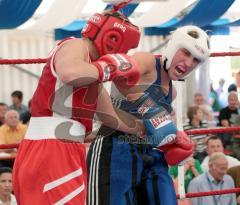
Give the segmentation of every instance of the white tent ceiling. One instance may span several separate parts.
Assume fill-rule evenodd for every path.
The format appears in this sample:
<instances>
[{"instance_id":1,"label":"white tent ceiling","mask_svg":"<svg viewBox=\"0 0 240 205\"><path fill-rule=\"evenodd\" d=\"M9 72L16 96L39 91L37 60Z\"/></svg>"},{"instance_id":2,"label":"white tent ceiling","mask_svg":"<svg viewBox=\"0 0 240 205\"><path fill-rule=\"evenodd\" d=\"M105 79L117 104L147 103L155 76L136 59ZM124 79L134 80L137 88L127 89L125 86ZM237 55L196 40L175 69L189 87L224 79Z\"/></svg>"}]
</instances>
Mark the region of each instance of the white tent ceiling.
<instances>
[{"instance_id":1,"label":"white tent ceiling","mask_svg":"<svg viewBox=\"0 0 240 205\"><path fill-rule=\"evenodd\" d=\"M29 20L19 27L21 29L42 29L46 30L63 27L77 19L79 20L86 19L92 14L96 12L100 12L107 6L106 2L110 2L114 0L105 0L105 3L101 0L67 0L67 4L65 0L43 0L41 4L34 14ZM130 17L137 25L141 27L152 26L156 26L162 24L179 15L190 5L199 1L200 0L155 0L149 1L141 1L139 5L135 10ZM232 5L222 17L223 18L227 18L231 21L233 21L240 18L240 14L239 10L240 6L240 0L236 0Z\"/></svg>"}]
</instances>

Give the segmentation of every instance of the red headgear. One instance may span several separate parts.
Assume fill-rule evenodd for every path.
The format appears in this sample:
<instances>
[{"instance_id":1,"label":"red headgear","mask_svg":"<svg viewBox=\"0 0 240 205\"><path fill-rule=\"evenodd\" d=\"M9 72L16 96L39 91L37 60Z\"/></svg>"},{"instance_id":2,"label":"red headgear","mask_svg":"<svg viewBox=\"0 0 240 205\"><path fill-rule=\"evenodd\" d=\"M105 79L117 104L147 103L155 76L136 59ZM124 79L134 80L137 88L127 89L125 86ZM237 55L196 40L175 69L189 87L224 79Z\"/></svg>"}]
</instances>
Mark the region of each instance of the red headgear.
<instances>
[{"instance_id":1,"label":"red headgear","mask_svg":"<svg viewBox=\"0 0 240 205\"><path fill-rule=\"evenodd\" d=\"M114 16L111 14L107 14L103 15L103 14L96 13L90 18L85 27L82 31L82 36L88 38L93 41L98 51L101 56L106 54L119 53L127 53L131 49L137 47L140 39L140 32L138 27L132 24L128 21Z\"/></svg>"}]
</instances>

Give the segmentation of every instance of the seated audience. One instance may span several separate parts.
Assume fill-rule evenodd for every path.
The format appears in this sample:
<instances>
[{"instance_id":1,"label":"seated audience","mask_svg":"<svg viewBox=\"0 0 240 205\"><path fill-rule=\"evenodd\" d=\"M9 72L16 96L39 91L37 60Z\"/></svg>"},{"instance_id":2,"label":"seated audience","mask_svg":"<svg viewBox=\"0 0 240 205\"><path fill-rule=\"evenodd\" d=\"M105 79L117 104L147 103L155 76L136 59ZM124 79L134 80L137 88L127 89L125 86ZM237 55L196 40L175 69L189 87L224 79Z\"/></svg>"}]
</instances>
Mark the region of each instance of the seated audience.
<instances>
[{"instance_id":1,"label":"seated audience","mask_svg":"<svg viewBox=\"0 0 240 205\"><path fill-rule=\"evenodd\" d=\"M20 115L20 119L23 124L28 124L30 120L31 116L30 109L31 111L31 100L29 100L28 105L28 110L24 112Z\"/></svg>"},{"instance_id":2,"label":"seated audience","mask_svg":"<svg viewBox=\"0 0 240 205\"><path fill-rule=\"evenodd\" d=\"M215 152L210 156L208 164L209 166L209 171L202 174L192 180L189 185L188 192L193 193L200 192L204 192L218 190L231 189L235 187L234 184L233 179L228 175L227 174L228 162L225 156L222 152ZM220 195L208 196L202 197L190 198L191 205L236 205L236 194L228 194L224 195Z\"/></svg>"},{"instance_id":3,"label":"seated audience","mask_svg":"<svg viewBox=\"0 0 240 205\"><path fill-rule=\"evenodd\" d=\"M230 127L230 126L232 123L232 119L238 115L239 103L237 92L232 91L232 92L229 93L228 98L228 106L220 110L219 117L219 125L225 127Z\"/></svg>"},{"instance_id":4,"label":"seated audience","mask_svg":"<svg viewBox=\"0 0 240 205\"><path fill-rule=\"evenodd\" d=\"M203 119L207 121L211 121L214 120L214 114L212 109L210 105L207 104L204 97L202 93L195 93L194 98L194 104L195 106L199 106L203 113Z\"/></svg>"},{"instance_id":5,"label":"seated audience","mask_svg":"<svg viewBox=\"0 0 240 205\"><path fill-rule=\"evenodd\" d=\"M229 169L228 168L227 174L231 176L234 182L236 188L237 186L239 189L240 185L240 166L235 166L237 167L233 167ZM237 203L240 204L240 193L237 193Z\"/></svg>"},{"instance_id":6,"label":"seated audience","mask_svg":"<svg viewBox=\"0 0 240 205\"><path fill-rule=\"evenodd\" d=\"M19 115L17 111L13 110L10 110L6 112L5 117L5 124L0 127L0 144L7 144L18 143L23 139L26 132L27 126L22 124L19 120ZM3 150L1 151L7 152L11 152L14 150Z\"/></svg>"},{"instance_id":7,"label":"seated audience","mask_svg":"<svg viewBox=\"0 0 240 205\"><path fill-rule=\"evenodd\" d=\"M238 114L239 106L239 102L237 92L232 91L232 92L229 93L228 98L228 106L220 110L219 119L219 125L225 127L231 127L235 119ZM225 134L218 135L221 137L224 147L229 148L231 145L231 138L232 134L228 133L223 133Z\"/></svg>"},{"instance_id":8,"label":"seated audience","mask_svg":"<svg viewBox=\"0 0 240 205\"><path fill-rule=\"evenodd\" d=\"M219 99L217 92L213 89L213 85L211 83L210 85L210 91L208 99L209 103L212 108L213 112L218 113L220 110L221 109Z\"/></svg>"},{"instance_id":9,"label":"seated audience","mask_svg":"<svg viewBox=\"0 0 240 205\"><path fill-rule=\"evenodd\" d=\"M207 128L208 126L207 122L205 121L203 121L203 113L201 109L197 106L193 106L189 107L187 112L187 116L189 120L183 127L184 131L189 130L197 129L202 128ZM194 158L199 160L201 162L207 154L206 153L206 143L207 135L192 135L194 136L190 136L195 146Z\"/></svg>"},{"instance_id":10,"label":"seated audience","mask_svg":"<svg viewBox=\"0 0 240 205\"><path fill-rule=\"evenodd\" d=\"M231 149L230 149L233 153L234 157L236 157L239 161L240 159L240 132L236 133L233 133L231 137ZM234 122L233 126L236 127L240 127L240 115L237 115L234 121Z\"/></svg>"},{"instance_id":11,"label":"seated audience","mask_svg":"<svg viewBox=\"0 0 240 205\"><path fill-rule=\"evenodd\" d=\"M8 107L11 108L9 109L16 110L19 114L20 115L28 110L27 106L23 105L22 103L23 97L23 93L21 91L15 90L17 91L12 92L11 96L12 100L12 105Z\"/></svg>"},{"instance_id":12,"label":"seated audience","mask_svg":"<svg viewBox=\"0 0 240 205\"><path fill-rule=\"evenodd\" d=\"M5 119L4 118L5 114L8 110L8 108L7 104L0 102L0 126L1 126L5 123Z\"/></svg>"},{"instance_id":13,"label":"seated audience","mask_svg":"<svg viewBox=\"0 0 240 205\"><path fill-rule=\"evenodd\" d=\"M200 174L204 173L203 172L201 168L201 166L198 160L197 160L192 157L188 159L187 160L184 165L185 177L185 190L187 190L189 184L192 179ZM172 177L173 176L174 179L177 179L178 175L178 166L172 166L171 168L170 166L169 173Z\"/></svg>"},{"instance_id":14,"label":"seated audience","mask_svg":"<svg viewBox=\"0 0 240 205\"><path fill-rule=\"evenodd\" d=\"M222 142L220 138L216 136L211 136L207 141L207 149L206 149L208 156L206 156L201 165L203 171L208 171L209 168L208 165L209 158L213 153L218 152L224 152L224 148ZM240 165L240 161L233 157L226 155L226 158L228 162L228 168L229 168Z\"/></svg>"},{"instance_id":15,"label":"seated audience","mask_svg":"<svg viewBox=\"0 0 240 205\"><path fill-rule=\"evenodd\" d=\"M12 185L12 169L8 167L0 167L0 205L17 205L17 203L15 197L12 193L13 190Z\"/></svg>"}]
</instances>

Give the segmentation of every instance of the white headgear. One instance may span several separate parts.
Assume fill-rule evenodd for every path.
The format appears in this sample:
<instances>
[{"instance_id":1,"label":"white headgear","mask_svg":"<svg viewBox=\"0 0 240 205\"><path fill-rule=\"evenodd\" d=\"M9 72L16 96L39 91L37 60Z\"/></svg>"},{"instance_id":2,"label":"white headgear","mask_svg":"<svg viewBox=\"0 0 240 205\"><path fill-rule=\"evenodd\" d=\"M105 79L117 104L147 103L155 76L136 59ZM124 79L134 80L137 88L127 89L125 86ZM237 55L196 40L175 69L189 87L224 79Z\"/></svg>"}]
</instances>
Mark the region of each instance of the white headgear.
<instances>
[{"instance_id":1,"label":"white headgear","mask_svg":"<svg viewBox=\"0 0 240 205\"><path fill-rule=\"evenodd\" d=\"M165 65L165 69L167 70L169 69L174 56L176 53L180 48L184 48L188 50L192 55L193 56L199 60L200 60L200 63L204 62L208 57L210 53L209 42L209 38L206 32L204 31L200 28L196 26L184 26L180 28L179 28L175 31L172 34L169 41L168 42L162 53L163 59L166 64Z\"/></svg>"}]
</instances>

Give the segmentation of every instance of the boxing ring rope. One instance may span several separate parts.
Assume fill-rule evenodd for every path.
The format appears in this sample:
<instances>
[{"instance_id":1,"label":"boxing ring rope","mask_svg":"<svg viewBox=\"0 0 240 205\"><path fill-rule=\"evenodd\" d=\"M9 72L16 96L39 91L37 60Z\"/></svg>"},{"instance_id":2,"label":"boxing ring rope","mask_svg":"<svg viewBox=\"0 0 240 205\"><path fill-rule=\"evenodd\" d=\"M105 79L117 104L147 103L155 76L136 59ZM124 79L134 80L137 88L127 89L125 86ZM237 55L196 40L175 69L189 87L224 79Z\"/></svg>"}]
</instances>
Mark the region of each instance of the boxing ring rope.
<instances>
[{"instance_id":1,"label":"boxing ring rope","mask_svg":"<svg viewBox=\"0 0 240 205\"><path fill-rule=\"evenodd\" d=\"M0 59L0 64L4 64L8 65L13 64L37 64L46 63L48 58L34 58L32 59ZM217 57L234 56L240 56L240 51L236 51L238 52L218 52L212 53L211 52L210 57ZM154 55L157 57L161 57L161 55Z\"/></svg>"},{"instance_id":2,"label":"boxing ring rope","mask_svg":"<svg viewBox=\"0 0 240 205\"><path fill-rule=\"evenodd\" d=\"M20 145L16 143L14 144L0 144L0 149L12 149L20 147L18 146Z\"/></svg>"},{"instance_id":3,"label":"boxing ring rope","mask_svg":"<svg viewBox=\"0 0 240 205\"><path fill-rule=\"evenodd\" d=\"M177 199L188 198L200 197L218 195L229 194L236 193L240 193L240 188L232 188L234 189L230 189L211 191L206 192L190 193L186 193L183 191L176 195ZM230 127L226 128L221 128L201 129L192 130L184 131L189 135L213 134L226 133L240 132L240 127ZM37 64L46 63L48 59L49 58L34 58L32 59L0 59L0 65L23 64ZM236 56L240 56L240 51L236 52L220 52L212 53L211 52L210 57L215 57ZM18 148L20 144L2 144L1 146L0 144L0 149L9 149ZM161 57L161 55L154 55L157 57ZM12 157L13 160L16 157ZM88 143L90 142L92 141L88 141Z\"/></svg>"},{"instance_id":4,"label":"boxing ring rope","mask_svg":"<svg viewBox=\"0 0 240 205\"><path fill-rule=\"evenodd\" d=\"M221 190L211 191L203 192L191 193L187 193L185 198L189 198L202 197L208 196L221 195L227 194L240 193L240 188L234 188L232 189L227 189ZM180 199L180 197L178 193L177 195L177 199Z\"/></svg>"},{"instance_id":5,"label":"boxing ring rope","mask_svg":"<svg viewBox=\"0 0 240 205\"><path fill-rule=\"evenodd\" d=\"M240 127L221 127L217 128L213 128L209 129L206 128L193 130L189 130L185 131L186 133L186 134L190 135L194 135L209 134L216 134L234 132L240 132Z\"/></svg>"}]
</instances>

